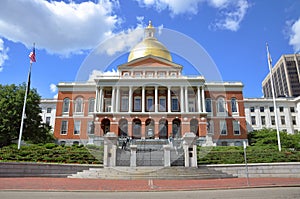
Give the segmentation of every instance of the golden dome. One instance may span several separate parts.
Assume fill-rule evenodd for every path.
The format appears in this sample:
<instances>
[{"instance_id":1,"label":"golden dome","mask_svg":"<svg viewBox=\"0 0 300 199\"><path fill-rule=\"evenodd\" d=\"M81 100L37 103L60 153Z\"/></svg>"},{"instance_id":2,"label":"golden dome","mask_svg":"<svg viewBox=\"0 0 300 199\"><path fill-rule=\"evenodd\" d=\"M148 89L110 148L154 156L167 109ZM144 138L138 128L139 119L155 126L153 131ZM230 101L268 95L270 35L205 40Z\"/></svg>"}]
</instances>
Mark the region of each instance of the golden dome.
<instances>
[{"instance_id":1,"label":"golden dome","mask_svg":"<svg viewBox=\"0 0 300 199\"><path fill-rule=\"evenodd\" d=\"M148 26L145 30L145 38L132 49L130 53L128 58L128 62L140 58L150 55L165 59L172 62L172 58L170 53L166 47L154 37L155 29L152 25L151 21L150 21Z\"/></svg>"}]
</instances>

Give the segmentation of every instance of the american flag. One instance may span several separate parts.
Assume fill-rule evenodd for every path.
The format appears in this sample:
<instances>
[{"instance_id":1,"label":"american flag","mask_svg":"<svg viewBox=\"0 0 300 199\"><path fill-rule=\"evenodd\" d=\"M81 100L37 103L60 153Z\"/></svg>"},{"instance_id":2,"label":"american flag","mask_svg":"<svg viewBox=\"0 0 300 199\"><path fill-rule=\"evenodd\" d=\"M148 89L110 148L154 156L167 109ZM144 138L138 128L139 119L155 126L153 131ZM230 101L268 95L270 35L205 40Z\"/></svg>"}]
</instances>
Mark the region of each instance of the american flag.
<instances>
[{"instance_id":1,"label":"american flag","mask_svg":"<svg viewBox=\"0 0 300 199\"><path fill-rule=\"evenodd\" d=\"M30 63L35 62L36 62L35 51L35 46L33 46L33 48L29 55L30 61Z\"/></svg>"}]
</instances>

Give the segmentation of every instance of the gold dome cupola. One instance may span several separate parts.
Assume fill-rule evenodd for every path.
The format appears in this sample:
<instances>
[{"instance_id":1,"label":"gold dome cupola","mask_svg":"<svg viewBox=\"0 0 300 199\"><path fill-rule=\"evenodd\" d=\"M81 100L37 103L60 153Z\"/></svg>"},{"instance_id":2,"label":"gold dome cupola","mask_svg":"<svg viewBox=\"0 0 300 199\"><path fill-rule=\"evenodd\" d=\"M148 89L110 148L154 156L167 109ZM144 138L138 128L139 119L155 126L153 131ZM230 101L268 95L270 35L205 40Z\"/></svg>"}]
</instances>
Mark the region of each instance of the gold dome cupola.
<instances>
[{"instance_id":1,"label":"gold dome cupola","mask_svg":"<svg viewBox=\"0 0 300 199\"><path fill-rule=\"evenodd\" d=\"M170 53L166 47L155 38L155 29L152 24L150 20L148 25L145 29L144 40L139 43L131 50L129 55L128 58L128 62L140 58L150 55L161 58L165 59L172 62L172 58Z\"/></svg>"}]
</instances>

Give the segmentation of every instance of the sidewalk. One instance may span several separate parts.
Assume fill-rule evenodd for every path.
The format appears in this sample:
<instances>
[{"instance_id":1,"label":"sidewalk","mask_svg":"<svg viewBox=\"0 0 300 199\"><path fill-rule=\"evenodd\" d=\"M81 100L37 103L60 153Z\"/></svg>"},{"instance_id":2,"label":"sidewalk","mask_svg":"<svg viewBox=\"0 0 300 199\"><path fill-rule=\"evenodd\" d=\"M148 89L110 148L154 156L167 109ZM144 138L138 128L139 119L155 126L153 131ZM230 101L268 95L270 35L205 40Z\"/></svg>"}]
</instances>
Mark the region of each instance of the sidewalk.
<instances>
[{"instance_id":1,"label":"sidewalk","mask_svg":"<svg viewBox=\"0 0 300 199\"><path fill-rule=\"evenodd\" d=\"M10 190L43 191L165 191L188 190L215 189L238 189L243 188L266 187L298 186L300 187L300 178L249 178L249 187L246 178L215 179L199 180L113 180L91 179L57 178L0 178L0 191Z\"/></svg>"}]
</instances>

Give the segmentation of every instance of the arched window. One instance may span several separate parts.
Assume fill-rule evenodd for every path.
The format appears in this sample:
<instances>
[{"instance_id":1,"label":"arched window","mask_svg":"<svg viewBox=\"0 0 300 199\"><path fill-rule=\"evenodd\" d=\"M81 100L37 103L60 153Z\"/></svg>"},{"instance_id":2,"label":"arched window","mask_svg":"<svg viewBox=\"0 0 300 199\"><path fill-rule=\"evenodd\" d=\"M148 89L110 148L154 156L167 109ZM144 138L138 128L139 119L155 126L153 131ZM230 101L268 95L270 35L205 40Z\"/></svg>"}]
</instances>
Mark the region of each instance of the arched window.
<instances>
[{"instance_id":1,"label":"arched window","mask_svg":"<svg viewBox=\"0 0 300 199\"><path fill-rule=\"evenodd\" d=\"M238 112L237 107L237 103L236 98L232 98L231 101L231 112L234 113Z\"/></svg>"},{"instance_id":2,"label":"arched window","mask_svg":"<svg viewBox=\"0 0 300 199\"><path fill-rule=\"evenodd\" d=\"M69 113L70 99L69 98L65 98L63 101L63 113Z\"/></svg>"},{"instance_id":3,"label":"arched window","mask_svg":"<svg viewBox=\"0 0 300 199\"><path fill-rule=\"evenodd\" d=\"M154 138L154 127L155 129L154 124L154 120L152 119L147 119L145 123L145 127L146 137L149 138Z\"/></svg>"},{"instance_id":4,"label":"arched window","mask_svg":"<svg viewBox=\"0 0 300 199\"><path fill-rule=\"evenodd\" d=\"M103 132L104 135L110 131L110 120L108 119L103 119L101 122L101 128Z\"/></svg>"},{"instance_id":5,"label":"arched window","mask_svg":"<svg viewBox=\"0 0 300 199\"><path fill-rule=\"evenodd\" d=\"M127 137L128 135L128 121L125 119L121 119L119 122L119 133L118 133L120 137Z\"/></svg>"},{"instance_id":6,"label":"arched window","mask_svg":"<svg viewBox=\"0 0 300 199\"><path fill-rule=\"evenodd\" d=\"M132 123L132 126L133 138L141 138L141 120L139 119L134 119Z\"/></svg>"},{"instance_id":7,"label":"arched window","mask_svg":"<svg viewBox=\"0 0 300 199\"><path fill-rule=\"evenodd\" d=\"M168 137L168 121L165 119L161 119L159 122L159 138L162 139L167 139Z\"/></svg>"},{"instance_id":8,"label":"arched window","mask_svg":"<svg viewBox=\"0 0 300 199\"><path fill-rule=\"evenodd\" d=\"M196 135L198 135L198 128L199 130L198 120L196 119L192 119L190 122L190 131L194 133Z\"/></svg>"},{"instance_id":9,"label":"arched window","mask_svg":"<svg viewBox=\"0 0 300 199\"><path fill-rule=\"evenodd\" d=\"M95 100L94 98L90 98L89 100L88 107L88 112L90 113L94 112Z\"/></svg>"},{"instance_id":10,"label":"arched window","mask_svg":"<svg viewBox=\"0 0 300 199\"><path fill-rule=\"evenodd\" d=\"M226 108L225 99L223 98L219 98L217 101L217 109L219 113L225 113L226 112Z\"/></svg>"},{"instance_id":11,"label":"arched window","mask_svg":"<svg viewBox=\"0 0 300 199\"><path fill-rule=\"evenodd\" d=\"M172 123L172 136L176 138L176 137L180 137L181 135L181 121L178 119L174 119Z\"/></svg>"},{"instance_id":12,"label":"arched window","mask_svg":"<svg viewBox=\"0 0 300 199\"><path fill-rule=\"evenodd\" d=\"M210 102L212 102L210 98L206 98L208 99L205 99L205 104L206 112L212 112L212 103Z\"/></svg>"},{"instance_id":13,"label":"arched window","mask_svg":"<svg viewBox=\"0 0 300 199\"><path fill-rule=\"evenodd\" d=\"M82 113L83 111L83 98L81 97L79 97L75 99L75 105L74 109L75 113Z\"/></svg>"}]
</instances>

